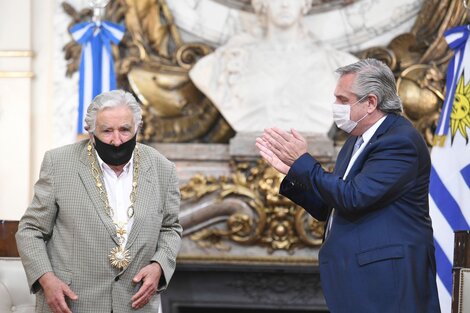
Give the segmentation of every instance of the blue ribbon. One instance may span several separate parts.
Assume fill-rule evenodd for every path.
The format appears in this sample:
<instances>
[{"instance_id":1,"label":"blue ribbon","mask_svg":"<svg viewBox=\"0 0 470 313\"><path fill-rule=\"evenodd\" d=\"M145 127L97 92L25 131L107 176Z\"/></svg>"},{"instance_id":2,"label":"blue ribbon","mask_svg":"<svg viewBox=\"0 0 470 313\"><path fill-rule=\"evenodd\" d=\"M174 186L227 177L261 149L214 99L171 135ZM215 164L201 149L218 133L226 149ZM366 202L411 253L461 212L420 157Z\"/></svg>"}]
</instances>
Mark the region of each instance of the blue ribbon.
<instances>
[{"instance_id":1,"label":"blue ribbon","mask_svg":"<svg viewBox=\"0 0 470 313\"><path fill-rule=\"evenodd\" d=\"M453 106L455 93L458 82L464 70L463 63L465 59L470 57L470 55L466 56L470 51L466 50L467 41L470 33L468 26L460 26L447 30L444 34L445 38L451 50L454 50L454 55L449 63L447 72L446 83L446 88L447 92L442 109L442 111L438 123L435 135L444 139L448 134L450 127L450 116ZM442 140L440 144L444 144Z\"/></svg>"},{"instance_id":2,"label":"blue ribbon","mask_svg":"<svg viewBox=\"0 0 470 313\"><path fill-rule=\"evenodd\" d=\"M74 25L70 30L74 40L82 46L79 74L79 101L77 130L78 134L85 133L84 124L84 120L87 108L95 96L103 92L116 89L116 81L111 43L118 44L123 38L126 28L122 25L106 21L100 23L90 22L85 22Z\"/></svg>"}]
</instances>

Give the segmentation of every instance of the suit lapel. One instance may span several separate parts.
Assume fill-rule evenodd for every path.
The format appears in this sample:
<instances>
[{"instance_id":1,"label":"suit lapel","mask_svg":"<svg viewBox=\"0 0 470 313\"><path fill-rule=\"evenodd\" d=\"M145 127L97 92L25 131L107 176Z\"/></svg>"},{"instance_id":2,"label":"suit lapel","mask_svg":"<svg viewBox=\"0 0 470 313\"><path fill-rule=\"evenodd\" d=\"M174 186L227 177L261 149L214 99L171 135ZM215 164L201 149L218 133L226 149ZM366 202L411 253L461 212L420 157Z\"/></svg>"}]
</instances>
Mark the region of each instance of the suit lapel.
<instances>
[{"instance_id":1,"label":"suit lapel","mask_svg":"<svg viewBox=\"0 0 470 313\"><path fill-rule=\"evenodd\" d=\"M113 240L118 244L116 233L116 229L113 223L111 218L106 214L104 202L100 199L99 192L98 188L96 186L95 181L92 175L91 168L88 158L87 143L86 143L80 157L80 161L81 161L83 165L79 171L79 175L86 190L89 196L100 219Z\"/></svg>"},{"instance_id":2,"label":"suit lapel","mask_svg":"<svg viewBox=\"0 0 470 313\"><path fill-rule=\"evenodd\" d=\"M137 190L136 201L134 205L134 220L131 231L129 235L128 240L126 244L126 248L129 248L135 241L147 218L147 215L152 205L149 195L155 195L155 183L152 179L151 174L151 161L149 155L145 153L144 149L139 149L140 156L140 160L139 177L137 183Z\"/></svg>"},{"instance_id":3,"label":"suit lapel","mask_svg":"<svg viewBox=\"0 0 470 313\"><path fill-rule=\"evenodd\" d=\"M378 140L381 136L387 132L390 128L400 117L399 115L395 114L388 114L386 118L375 132L369 141L367 145L358 157L348 173L348 177L353 178L357 173L357 171L361 169L364 163L368 156L368 152L367 150L369 146ZM349 162L351 156L347 159L346 168Z\"/></svg>"},{"instance_id":4,"label":"suit lapel","mask_svg":"<svg viewBox=\"0 0 470 313\"><path fill-rule=\"evenodd\" d=\"M347 168L349 161L351 157L354 145L355 142L357 137L355 136L350 136L344 145L338 157L334 171L334 173L342 177L344 174Z\"/></svg>"}]
</instances>

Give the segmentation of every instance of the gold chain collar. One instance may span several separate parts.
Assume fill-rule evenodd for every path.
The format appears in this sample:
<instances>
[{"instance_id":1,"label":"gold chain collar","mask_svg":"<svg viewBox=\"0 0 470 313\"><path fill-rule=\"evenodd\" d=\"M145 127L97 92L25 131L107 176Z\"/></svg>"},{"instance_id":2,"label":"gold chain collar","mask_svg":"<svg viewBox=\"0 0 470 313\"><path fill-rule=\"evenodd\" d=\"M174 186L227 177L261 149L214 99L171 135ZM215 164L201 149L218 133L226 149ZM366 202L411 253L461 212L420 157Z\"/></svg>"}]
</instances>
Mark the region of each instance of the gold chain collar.
<instances>
[{"instance_id":1,"label":"gold chain collar","mask_svg":"<svg viewBox=\"0 0 470 313\"><path fill-rule=\"evenodd\" d=\"M110 261L111 265L121 270L127 267L131 259L129 250L125 250L124 243L125 239L124 236L127 232L125 228L128 223L120 224L114 222L116 229L116 235L118 239L119 245L111 250L111 252L108 257ZM109 199L102 180L102 171L97 165L97 161L94 148L90 139L87 147L88 157L90 164L93 178L94 178L96 187L98 188L100 198L103 202L105 206L105 212L112 220L114 216L114 211L109 204ZM134 216L134 205L136 200L137 188L137 183L139 174L140 156L138 145L136 145L134 150L133 169L133 176L132 189L130 195L130 204L127 210L128 221Z\"/></svg>"}]
</instances>

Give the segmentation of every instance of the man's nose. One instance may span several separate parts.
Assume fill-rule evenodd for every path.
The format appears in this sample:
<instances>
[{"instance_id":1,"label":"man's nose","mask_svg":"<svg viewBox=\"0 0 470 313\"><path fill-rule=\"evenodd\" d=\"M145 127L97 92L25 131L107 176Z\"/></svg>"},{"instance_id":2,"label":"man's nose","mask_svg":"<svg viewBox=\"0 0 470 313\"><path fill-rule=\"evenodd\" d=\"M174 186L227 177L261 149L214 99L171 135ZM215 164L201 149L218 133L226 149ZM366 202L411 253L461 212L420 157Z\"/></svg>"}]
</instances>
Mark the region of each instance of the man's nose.
<instances>
[{"instance_id":1,"label":"man's nose","mask_svg":"<svg viewBox=\"0 0 470 313\"><path fill-rule=\"evenodd\" d=\"M110 144L111 144L117 147L121 145L123 143L121 138L119 132L113 132L113 134Z\"/></svg>"}]
</instances>

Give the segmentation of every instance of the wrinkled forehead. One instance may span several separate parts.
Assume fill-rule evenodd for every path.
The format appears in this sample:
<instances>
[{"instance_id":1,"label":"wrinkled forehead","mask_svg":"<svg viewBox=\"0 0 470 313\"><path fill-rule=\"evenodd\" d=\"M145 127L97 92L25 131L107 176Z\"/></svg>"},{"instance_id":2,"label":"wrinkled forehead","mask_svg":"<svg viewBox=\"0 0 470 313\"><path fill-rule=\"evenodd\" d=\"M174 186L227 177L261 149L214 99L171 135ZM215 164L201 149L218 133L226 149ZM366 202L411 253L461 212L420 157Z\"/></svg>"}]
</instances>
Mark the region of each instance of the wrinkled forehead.
<instances>
[{"instance_id":1,"label":"wrinkled forehead","mask_svg":"<svg viewBox=\"0 0 470 313\"><path fill-rule=\"evenodd\" d=\"M96 122L96 126L112 126L117 127L126 125L127 126L134 126L135 122L134 118L133 113L130 107L126 105L119 105L117 106L107 107L103 107L98 110L97 115Z\"/></svg>"}]
</instances>

